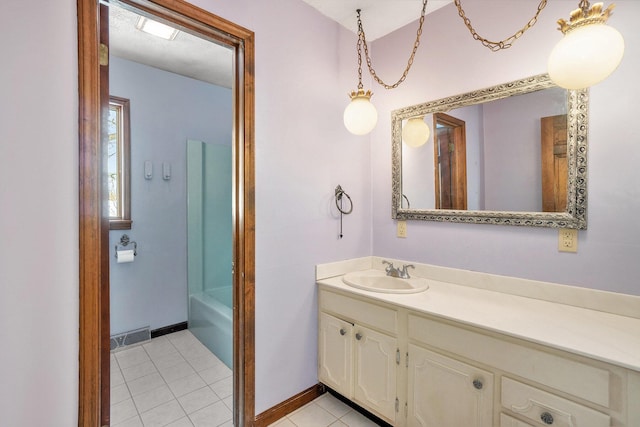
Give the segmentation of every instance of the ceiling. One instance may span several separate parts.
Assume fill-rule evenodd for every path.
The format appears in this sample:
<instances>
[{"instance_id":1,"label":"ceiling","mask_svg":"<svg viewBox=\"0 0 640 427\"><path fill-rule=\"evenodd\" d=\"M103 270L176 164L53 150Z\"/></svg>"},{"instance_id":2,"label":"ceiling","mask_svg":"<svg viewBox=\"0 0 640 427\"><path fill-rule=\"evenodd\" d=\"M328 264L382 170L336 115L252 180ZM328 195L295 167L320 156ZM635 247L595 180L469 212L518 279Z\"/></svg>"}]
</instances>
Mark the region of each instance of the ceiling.
<instances>
[{"instance_id":1,"label":"ceiling","mask_svg":"<svg viewBox=\"0 0 640 427\"><path fill-rule=\"evenodd\" d=\"M119 57L192 78L229 88L232 84L232 71L233 55L230 49L181 30L173 41L168 41L145 33L135 28L139 15L110 2L109 14L110 54ZM353 32L357 33L356 9L361 9L361 16L364 30L368 41L372 41L415 21L421 16L422 0L302 0L326 16ZM427 14L452 2L452 0L428 0Z\"/></svg>"},{"instance_id":2,"label":"ceiling","mask_svg":"<svg viewBox=\"0 0 640 427\"><path fill-rule=\"evenodd\" d=\"M232 80L233 55L231 49L217 44L209 40L181 31L177 35L174 40L169 41L140 31L136 27L140 15L111 3L109 10L109 40L110 54L122 58L227 88L231 88Z\"/></svg>"},{"instance_id":3,"label":"ceiling","mask_svg":"<svg viewBox=\"0 0 640 427\"><path fill-rule=\"evenodd\" d=\"M420 18L423 2L422 0L302 0L326 16L337 22L346 28L357 34L357 9L361 9L361 18L367 41L371 41L384 36ZM452 2L452 0L428 0L426 14L430 13Z\"/></svg>"}]
</instances>

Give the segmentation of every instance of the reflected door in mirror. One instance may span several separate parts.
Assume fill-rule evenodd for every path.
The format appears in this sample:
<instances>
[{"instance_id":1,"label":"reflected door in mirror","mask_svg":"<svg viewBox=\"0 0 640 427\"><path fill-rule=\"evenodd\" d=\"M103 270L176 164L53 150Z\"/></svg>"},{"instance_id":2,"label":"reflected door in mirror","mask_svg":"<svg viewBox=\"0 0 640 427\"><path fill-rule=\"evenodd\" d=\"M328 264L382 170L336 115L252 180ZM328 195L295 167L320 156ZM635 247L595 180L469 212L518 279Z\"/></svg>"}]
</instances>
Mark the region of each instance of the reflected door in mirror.
<instances>
[{"instance_id":1,"label":"reflected door in mirror","mask_svg":"<svg viewBox=\"0 0 640 427\"><path fill-rule=\"evenodd\" d=\"M544 212L565 212L567 205L567 179L568 175L567 152L567 115L557 115L555 116L541 118L542 180L542 203Z\"/></svg>"},{"instance_id":2,"label":"reflected door in mirror","mask_svg":"<svg viewBox=\"0 0 640 427\"><path fill-rule=\"evenodd\" d=\"M434 146L435 176L435 209L443 209L466 210L467 206L466 145L466 130L464 121L443 113L435 113L434 118L435 140Z\"/></svg>"}]
</instances>

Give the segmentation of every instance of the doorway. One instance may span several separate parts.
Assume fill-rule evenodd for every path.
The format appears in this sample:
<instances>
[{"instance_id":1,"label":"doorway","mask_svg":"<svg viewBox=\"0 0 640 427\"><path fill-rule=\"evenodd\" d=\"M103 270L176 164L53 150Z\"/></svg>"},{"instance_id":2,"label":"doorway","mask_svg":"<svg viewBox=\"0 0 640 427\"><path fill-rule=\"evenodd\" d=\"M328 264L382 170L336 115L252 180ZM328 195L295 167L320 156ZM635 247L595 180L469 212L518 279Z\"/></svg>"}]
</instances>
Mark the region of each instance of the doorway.
<instances>
[{"instance_id":1,"label":"doorway","mask_svg":"<svg viewBox=\"0 0 640 427\"><path fill-rule=\"evenodd\" d=\"M106 128L103 118L108 106L108 6L91 0L78 0L79 86L79 169L80 179L79 198L80 230L80 358L79 387L79 426L109 426L109 262L108 217L105 213L104 189L106 178L102 157ZM233 353L234 425L252 425L255 419L254 398L254 228L255 221L254 192L254 36L252 32L180 0L122 0L118 3L177 26L228 47L234 51L233 116L233 241L233 256L235 267L233 278Z\"/></svg>"},{"instance_id":2,"label":"doorway","mask_svg":"<svg viewBox=\"0 0 640 427\"><path fill-rule=\"evenodd\" d=\"M434 139L435 209L467 210L466 160L466 125L464 121L444 113L435 113L433 127L435 131Z\"/></svg>"}]
</instances>

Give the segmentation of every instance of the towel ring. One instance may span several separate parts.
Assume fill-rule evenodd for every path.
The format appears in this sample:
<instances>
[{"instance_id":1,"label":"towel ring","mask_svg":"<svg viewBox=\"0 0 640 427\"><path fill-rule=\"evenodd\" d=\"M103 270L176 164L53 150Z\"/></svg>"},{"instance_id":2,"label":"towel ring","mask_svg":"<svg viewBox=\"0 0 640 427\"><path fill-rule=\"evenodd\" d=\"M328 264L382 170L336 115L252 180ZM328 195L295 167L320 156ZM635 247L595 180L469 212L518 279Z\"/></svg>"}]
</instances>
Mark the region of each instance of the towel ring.
<instances>
[{"instance_id":1,"label":"towel ring","mask_svg":"<svg viewBox=\"0 0 640 427\"><path fill-rule=\"evenodd\" d=\"M351 213L353 209L353 203L349 195L342 189L340 185L338 185L335 190L335 200L336 206L338 210L341 214L343 214L347 215ZM342 206L342 196L346 196L346 197L349 201L349 208L348 210L344 210Z\"/></svg>"}]
</instances>

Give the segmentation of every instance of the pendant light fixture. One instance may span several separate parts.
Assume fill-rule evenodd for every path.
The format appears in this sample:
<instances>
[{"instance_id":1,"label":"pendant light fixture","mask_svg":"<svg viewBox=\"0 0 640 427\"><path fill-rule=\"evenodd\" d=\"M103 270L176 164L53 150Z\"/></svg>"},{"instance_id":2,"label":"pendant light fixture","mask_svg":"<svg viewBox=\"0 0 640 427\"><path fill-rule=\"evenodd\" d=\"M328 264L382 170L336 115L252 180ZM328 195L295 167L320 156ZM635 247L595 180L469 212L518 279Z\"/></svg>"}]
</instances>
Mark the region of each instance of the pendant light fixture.
<instances>
[{"instance_id":1,"label":"pendant light fixture","mask_svg":"<svg viewBox=\"0 0 640 427\"><path fill-rule=\"evenodd\" d=\"M571 13L569 23L562 19L558 21L559 29L565 36L554 48L548 60L548 72L551 78L558 86L568 89L582 89L598 83L608 77L620 65L624 52L624 39L618 31L605 25L615 5L611 5L603 11L603 3L599 2L591 6L588 0L581 0L578 8ZM343 118L346 128L352 133L358 135L366 135L376 126L378 115L376 109L370 101L373 94L369 89L365 92L362 82L362 50L364 50L368 69L374 80L386 89L395 89L405 80L412 65L419 45L428 0L424 0L414 46L406 67L400 79L392 85L388 85L377 76L370 57L361 18L361 9L357 9L358 39L357 44L358 66L358 89L350 93L351 102L345 109ZM475 40L494 52L510 48L514 42L537 23L540 14L547 4L548 0L541 0L533 17L519 30L512 35L500 41L493 41L479 35L471 23L462 6L462 0L453 0L459 15ZM419 146L425 143L429 136L429 128L422 118L413 118L408 120L403 129L403 138L408 145Z\"/></svg>"},{"instance_id":2,"label":"pendant light fixture","mask_svg":"<svg viewBox=\"0 0 640 427\"><path fill-rule=\"evenodd\" d=\"M376 108L370 101L373 94L370 90L364 91L362 80L362 57L361 52L364 35L360 15L361 9L357 9L358 29L357 53L358 61L358 83L357 90L350 93L351 102L347 106L344 111L343 118L345 126L350 133L357 135L365 135L371 132L376 125L378 116Z\"/></svg>"},{"instance_id":3,"label":"pendant light fixture","mask_svg":"<svg viewBox=\"0 0 640 427\"><path fill-rule=\"evenodd\" d=\"M361 18L361 9L357 9L358 38L357 45L358 69L358 83L357 90L350 93L351 102L346 106L343 117L344 123L348 131L356 135L365 135L371 132L377 123L378 116L377 111L370 100L373 93L368 89L365 93L362 81L362 50L364 50L368 69L375 81L387 89L393 89L399 86L406 78L415 56L419 43L426 12L427 0L423 0L423 4L415 43L406 68L400 79L392 85L388 85L378 77L373 67L369 53Z\"/></svg>"},{"instance_id":4,"label":"pendant light fixture","mask_svg":"<svg viewBox=\"0 0 640 427\"><path fill-rule=\"evenodd\" d=\"M621 61L624 53L624 40L619 31L605 24L616 5L612 4L603 11L603 3L595 3L591 6L588 0L581 0L578 8L571 13L569 23L562 19L558 20L559 29L564 35L563 39L553 48L548 61L548 73L553 82L563 88L576 90L586 88L596 84L607 78L617 68Z\"/></svg>"},{"instance_id":5,"label":"pendant light fixture","mask_svg":"<svg viewBox=\"0 0 640 427\"><path fill-rule=\"evenodd\" d=\"M411 147L417 148L425 144L430 136L430 130L424 119L423 115L419 117L414 117L407 120L403 127L402 134L402 139L405 144Z\"/></svg>"}]
</instances>

